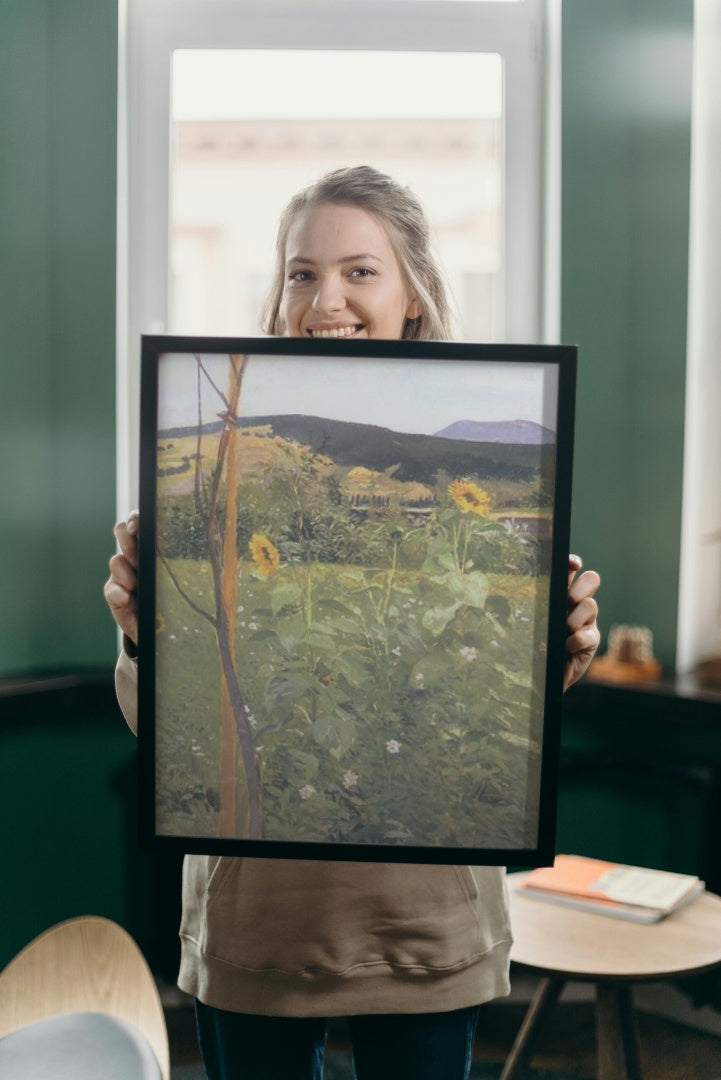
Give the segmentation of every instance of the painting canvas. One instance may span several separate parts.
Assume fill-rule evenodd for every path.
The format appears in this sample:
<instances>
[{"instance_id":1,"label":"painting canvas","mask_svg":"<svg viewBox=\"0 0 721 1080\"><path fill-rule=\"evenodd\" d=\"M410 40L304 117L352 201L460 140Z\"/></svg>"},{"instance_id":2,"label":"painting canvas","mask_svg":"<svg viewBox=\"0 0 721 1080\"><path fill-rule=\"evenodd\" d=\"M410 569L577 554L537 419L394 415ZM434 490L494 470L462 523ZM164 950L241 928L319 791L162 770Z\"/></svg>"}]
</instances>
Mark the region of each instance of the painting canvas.
<instances>
[{"instance_id":1,"label":"painting canvas","mask_svg":"<svg viewBox=\"0 0 721 1080\"><path fill-rule=\"evenodd\" d=\"M559 347L281 339L201 339L148 337L143 340L140 567L140 696L141 829L145 843L197 852L331 859L536 864L552 857L564 649L575 349Z\"/></svg>"}]
</instances>

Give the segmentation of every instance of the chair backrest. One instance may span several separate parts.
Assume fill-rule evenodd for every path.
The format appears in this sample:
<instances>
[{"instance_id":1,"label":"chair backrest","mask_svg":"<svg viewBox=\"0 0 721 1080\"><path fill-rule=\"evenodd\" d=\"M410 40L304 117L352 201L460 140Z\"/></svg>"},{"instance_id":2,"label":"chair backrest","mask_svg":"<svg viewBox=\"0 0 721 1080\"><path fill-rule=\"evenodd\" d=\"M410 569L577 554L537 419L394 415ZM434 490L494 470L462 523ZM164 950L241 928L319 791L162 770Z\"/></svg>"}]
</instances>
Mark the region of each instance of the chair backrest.
<instances>
[{"instance_id":1,"label":"chair backrest","mask_svg":"<svg viewBox=\"0 0 721 1080\"><path fill-rule=\"evenodd\" d=\"M133 1026L145 1036L157 1059L164 1080L169 1080L170 1069L167 1030L162 1006L154 979L139 948L127 932L111 920L95 916L83 916L54 925L31 942L0 972L0 1037L35 1021L71 1013L94 1012L113 1016Z\"/></svg>"}]
</instances>

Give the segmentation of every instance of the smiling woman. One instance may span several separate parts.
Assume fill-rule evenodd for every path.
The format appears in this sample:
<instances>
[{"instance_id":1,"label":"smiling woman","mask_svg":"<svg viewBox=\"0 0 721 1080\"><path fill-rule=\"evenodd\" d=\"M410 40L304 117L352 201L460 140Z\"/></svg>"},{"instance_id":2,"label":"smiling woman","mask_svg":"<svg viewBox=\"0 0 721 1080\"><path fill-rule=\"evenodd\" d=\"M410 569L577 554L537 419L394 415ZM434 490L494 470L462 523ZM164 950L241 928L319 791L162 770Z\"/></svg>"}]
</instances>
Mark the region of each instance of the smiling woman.
<instances>
[{"instance_id":1,"label":"smiling woman","mask_svg":"<svg viewBox=\"0 0 721 1080\"><path fill-rule=\"evenodd\" d=\"M429 231L424 211L415 195L391 178L367 166L334 170L292 198L283 212L278 230L274 283L267 303L264 327L271 334L319 337L359 337L383 339L448 339L451 335L449 308L441 275L430 249Z\"/></svg>"},{"instance_id":2,"label":"smiling woman","mask_svg":"<svg viewBox=\"0 0 721 1080\"><path fill-rule=\"evenodd\" d=\"M286 263L287 269L282 304L282 316L287 332L294 336L401 338L406 320L418 318L421 307L405 282L387 234L378 221L359 207L325 205L309 209L292 227L288 235Z\"/></svg>"}]
</instances>

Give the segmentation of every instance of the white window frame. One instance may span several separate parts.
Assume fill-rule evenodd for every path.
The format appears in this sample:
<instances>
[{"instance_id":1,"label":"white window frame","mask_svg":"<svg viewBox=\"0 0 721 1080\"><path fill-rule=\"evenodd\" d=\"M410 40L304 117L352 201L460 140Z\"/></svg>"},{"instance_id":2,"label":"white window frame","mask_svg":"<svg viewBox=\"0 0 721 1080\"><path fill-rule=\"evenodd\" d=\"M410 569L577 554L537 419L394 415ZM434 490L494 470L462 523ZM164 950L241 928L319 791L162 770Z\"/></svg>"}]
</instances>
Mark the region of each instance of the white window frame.
<instances>
[{"instance_id":1,"label":"white window frame","mask_svg":"<svg viewBox=\"0 0 721 1080\"><path fill-rule=\"evenodd\" d=\"M333 49L498 52L504 59L505 174L504 226L506 319L503 341L557 341L559 318L560 244L559 180L560 174L560 77L559 72L560 0L373 0L358 3L345 0L119 0L119 27L117 347L117 504L120 517L138 502L139 368L140 334L165 332L168 312L171 64L175 49Z\"/></svg>"},{"instance_id":2,"label":"white window frame","mask_svg":"<svg viewBox=\"0 0 721 1080\"><path fill-rule=\"evenodd\" d=\"M721 459L721 431L718 416L721 399L721 368L718 355L721 317L717 294L721 283L721 256L718 239L721 222L717 186L721 178L721 149L718 134L721 111L718 89L718 69L721 56L721 0L696 0L694 7L688 317L686 371L684 461L676 668L678 675L688 675L700 661L719 654L721 647L721 491L718 466Z\"/></svg>"}]
</instances>

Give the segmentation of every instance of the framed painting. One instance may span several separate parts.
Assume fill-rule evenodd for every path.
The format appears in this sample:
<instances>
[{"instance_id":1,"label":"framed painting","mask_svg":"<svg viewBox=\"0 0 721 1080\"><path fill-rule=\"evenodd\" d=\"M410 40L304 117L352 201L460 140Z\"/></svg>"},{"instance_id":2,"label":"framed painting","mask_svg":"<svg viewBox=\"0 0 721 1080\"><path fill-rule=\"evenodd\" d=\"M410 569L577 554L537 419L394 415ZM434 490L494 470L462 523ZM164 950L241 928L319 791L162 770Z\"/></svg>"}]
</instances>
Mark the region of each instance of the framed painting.
<instances>
[{"instance_id":1,"label":"framed painting","mask_svg":"<svg viewBox=\"0 0 721 1080\"><path fill-rule=\"evenodd\" d=\"M142 843L200 853L404 862L540 865L553 860L565 631L576 354L575 347L267 338L247 339L144 337L142 349L139 599L139 741Z\"/></svg>"}]
</instances>

